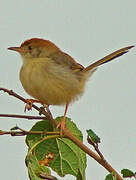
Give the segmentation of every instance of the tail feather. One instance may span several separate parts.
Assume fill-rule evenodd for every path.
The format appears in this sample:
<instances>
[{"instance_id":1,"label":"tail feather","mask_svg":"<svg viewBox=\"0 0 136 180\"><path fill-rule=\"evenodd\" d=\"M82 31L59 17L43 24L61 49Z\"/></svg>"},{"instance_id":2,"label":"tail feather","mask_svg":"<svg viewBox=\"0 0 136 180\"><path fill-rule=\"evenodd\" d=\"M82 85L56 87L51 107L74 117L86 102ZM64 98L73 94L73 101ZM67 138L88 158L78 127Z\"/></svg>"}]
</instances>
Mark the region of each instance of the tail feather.
<instances>
[{"instance_id":1,"label":"tail feather","mask_svg":"<svg viewBox=\"0 0 136 180\"><path fill-rule=\"evenodd\" d=\"M82 70L82 72L86 72L101 65L110 61L120 56L121 56L129 51L129 49L133 48L135 46L129 46L124 48L123 48L116 51L112 53L107 56L106 56L103 58L90 65Z\"/></svg>"}]
</instances>

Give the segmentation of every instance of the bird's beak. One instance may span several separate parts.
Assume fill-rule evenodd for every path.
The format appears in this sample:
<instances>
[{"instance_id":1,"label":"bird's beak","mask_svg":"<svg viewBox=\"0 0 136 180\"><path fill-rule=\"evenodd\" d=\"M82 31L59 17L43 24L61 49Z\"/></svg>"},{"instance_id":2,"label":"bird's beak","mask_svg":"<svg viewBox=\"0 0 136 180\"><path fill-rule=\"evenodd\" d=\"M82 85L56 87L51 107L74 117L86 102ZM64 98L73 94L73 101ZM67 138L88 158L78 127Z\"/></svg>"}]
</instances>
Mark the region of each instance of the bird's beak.
<instances>
[{"instance_id":1,"label":"bird's beak","mask_svg":"<svg viewBox=\"0 0 136 180\"><path fill-rule=\"evenodd\" d=\"M24 50L20 47L9 47L8 50L11 50L16 51L20 53L22 53L26 50Z\"/></svg>"}]
</instances>

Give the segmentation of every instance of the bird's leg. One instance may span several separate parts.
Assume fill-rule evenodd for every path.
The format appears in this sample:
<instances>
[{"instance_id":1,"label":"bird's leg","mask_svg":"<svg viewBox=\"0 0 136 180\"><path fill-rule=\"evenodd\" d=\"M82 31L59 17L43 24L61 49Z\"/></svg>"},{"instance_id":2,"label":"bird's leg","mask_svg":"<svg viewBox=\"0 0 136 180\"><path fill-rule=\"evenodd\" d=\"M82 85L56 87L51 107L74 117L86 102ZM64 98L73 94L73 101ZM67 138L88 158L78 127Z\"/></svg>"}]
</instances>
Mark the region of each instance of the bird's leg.
<instances>
[{"instance_id":1,"label":"bird's leg","mask_svg":"<svg viewBox=\"0 0 136 180\"><path fill-rule=\"evenodd\" d=\"M26 99L26 103L24 111L25 113L27 109L28 111L33 109L32 108L33 103L40 103L40 104L42 103L38 100L34 99Z\"/></svg>"},{"instance_id":2,"label":"bird's leg","mask_svg":"<svg viewBox=\"0 0 136 180\"><path fill-rule=\"evenodd\" d=\"M63 131L65 127L65 121L66 115L68 108L68 104L69 106L68 102L65 107L64 115L60 122L61 123L58 123L57 127L56 125L57 130L60 126L60 136L64 135L63 134Z\"/></svg>"}]
</instances>

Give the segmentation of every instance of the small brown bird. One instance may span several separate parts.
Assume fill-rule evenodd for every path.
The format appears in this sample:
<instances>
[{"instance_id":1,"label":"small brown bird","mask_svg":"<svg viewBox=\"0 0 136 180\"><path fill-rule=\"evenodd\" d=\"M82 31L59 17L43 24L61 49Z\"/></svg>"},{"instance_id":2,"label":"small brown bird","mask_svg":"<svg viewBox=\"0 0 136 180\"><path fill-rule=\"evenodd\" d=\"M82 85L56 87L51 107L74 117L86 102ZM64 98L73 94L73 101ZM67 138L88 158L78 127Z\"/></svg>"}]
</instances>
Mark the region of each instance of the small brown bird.
<instances>
[{"instance_id":1,"label":"small brown bird","mask_svg":"<svg viewBox=\"0 0 136 180\"><path fill-rule=\"evenodd\" d=\"M7 49L12 50L19 52L23 60L23 64L20 71L20 80L25 91L31 96L35 98L32 102L40 102L41 104L52 105L65 105L65 109L64 116L61 121L57 126L57 128L61 127L61 136L65 125L65 118L69 103L78 99L82 95L84 91L85 84L89 77L91 76L98 66L108 62L128 52L128 50L135 46L129 46L116 51L109 55L99 60L85 68L74 60L73 58L59 49L56 45L51 42L47 40L36 38L32 38L22 43L20 47L11 47Z\"/></svg>"}]
</instances>

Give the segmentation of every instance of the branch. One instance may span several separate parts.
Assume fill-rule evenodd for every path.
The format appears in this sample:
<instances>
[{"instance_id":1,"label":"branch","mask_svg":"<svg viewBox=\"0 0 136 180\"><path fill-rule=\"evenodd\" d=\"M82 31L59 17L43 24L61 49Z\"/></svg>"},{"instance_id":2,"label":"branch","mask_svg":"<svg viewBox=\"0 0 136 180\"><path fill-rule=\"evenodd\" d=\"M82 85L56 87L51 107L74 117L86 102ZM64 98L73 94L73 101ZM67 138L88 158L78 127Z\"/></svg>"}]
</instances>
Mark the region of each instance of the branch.
<instances>
[{"instance_id":1,"label":"branch","mask_svg":"<svg viewBox=\"0 0 136 180\"><path fill-rule=\"evenodd\" d=\"M70 132L66 129L65 129L64 133L67 138L68 138L73 142L79 147L86 153L91 157L97 161L97 162L111 173L114 173L117 178L117 180L123 180L122 178L114 168L113 170L113 167L105 160L101 159L101 157L100 157L95 153L91 150L85 145L80 141Z\"/></svg>"},{"instance_id":2,"label":"branch","mask_svg":"<svg viewBox=\"0 0 136 180\"><path fill-rule=\"evenodd\" d=\"M97 153L98 153L102 160L103 159L105 161L103 154L100 152L98 145L98 143L95 143L91 140L89 136L87 138L88 143L92 145Z\"/></svg>"},{"instance_id":3,"label":"branch","mask_svg":"<svg viewBox=\"0 0 136 180\"><path fill-rule=\"evenodd\" d=\"M36 116L31 116L23 115L9 114L0 114L0 117L10 117L17 118L24 119L35 120L33 119L38 120L44 119L44 117Z\"/></svg>"},{"instance_id":4,"label":"branch","mask_svg":"<svg viewBox=\"0 0 136 180\"><path fill-rule=\"evenodd\" d=\"M91 157L97 161L97 162L111 173L114 173L117 178L117 180L123 180L122 178L114 168L113 170L113 167L105 160L99 156L91 150L85 145L80 141L66 128L63 131L63 135L69 139L79 147L86 153ZM57 124L55 120L53 118L51 113L48 108L46 108L46 112L43 108L42 110L33 104L32 107L35 109L41 114L45 115L46 117L50 122L53 126L56 126ZM11 90L6 89L4 88L0 88L0 90L1 90L8 93L9 95L13 96L22 101L26 103L26 100L22 97L15 93Z\"/></svg>"},{"instance_id":5,"label":"branch","mask_svg":"<svg viewBox=\"0 0 136 180\"><path fill-rule=\"evenodd\" d=\"M1 131L0 129L0 135L9 135L10 134L12 136L24 136L30 134L46 135L59 135L59 132L50 132L36 131L27 131L19 128L17 128L21 130L17 131L11 131L13 130L9 131Z\"/></svg>"},{"instance_id":6,"label":"branch","mask_svg":"<svg viewBox=\"0 0 136 180\"><path fill-rule=\"evenodd\" d=\"M51 114L52 113L47 112L49 111L47 107L46 109L48 110L46 112L43 108L42 111L40 107L39 109L36 105L32 104L32 107L40 113L41 116L41 114L45 115L45 117L49 120L52 125L56 126L57 124L54 120ZM20 96L14 92L12 91L14 90L9 90L5 88L0 88L0 91L3 91L16 98L24 102L25 103L27 103L27 100Z\"/></svg>"}]
</instances>

